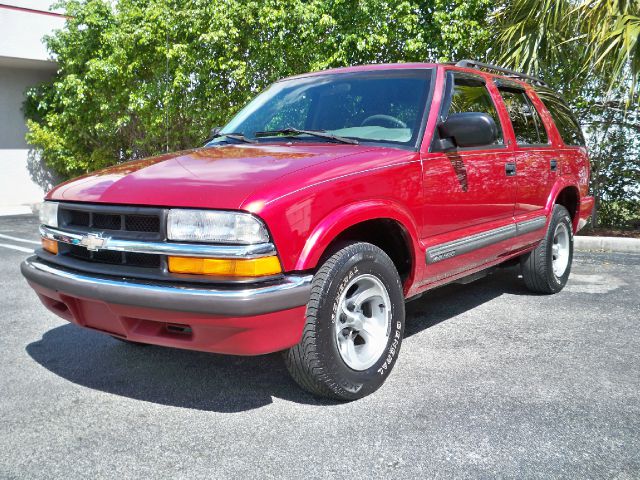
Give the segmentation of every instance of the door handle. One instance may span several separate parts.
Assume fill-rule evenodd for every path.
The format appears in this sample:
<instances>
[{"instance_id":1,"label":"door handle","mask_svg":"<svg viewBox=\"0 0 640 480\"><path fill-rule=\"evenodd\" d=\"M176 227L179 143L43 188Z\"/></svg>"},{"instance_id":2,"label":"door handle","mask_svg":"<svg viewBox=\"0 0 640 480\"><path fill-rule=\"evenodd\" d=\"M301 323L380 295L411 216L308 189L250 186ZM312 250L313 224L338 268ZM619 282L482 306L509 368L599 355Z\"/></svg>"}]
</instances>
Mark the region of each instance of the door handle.
<instances>
[{"instance_id":1,"label":"door handle","mask_svg":"<svg viewBox=\"0 0 640 480\"><path fill-rule=\"evenodd\" d=\"M514 162L510 162L505 164L505 172L507 176L515 176L516 174L516 165Z\"/></svg>"},{"instance_id":2,"label":"door handle","mask_svg":"<svg viewBox=\"0 0 640 480\"><path fill-rule=\"evenodd\" d=\"M556 159L552 159L551 161L550 159L550 169L552 172L556 172L557 170L557 163L558 163Z\"/></svg>"}]
</instances>

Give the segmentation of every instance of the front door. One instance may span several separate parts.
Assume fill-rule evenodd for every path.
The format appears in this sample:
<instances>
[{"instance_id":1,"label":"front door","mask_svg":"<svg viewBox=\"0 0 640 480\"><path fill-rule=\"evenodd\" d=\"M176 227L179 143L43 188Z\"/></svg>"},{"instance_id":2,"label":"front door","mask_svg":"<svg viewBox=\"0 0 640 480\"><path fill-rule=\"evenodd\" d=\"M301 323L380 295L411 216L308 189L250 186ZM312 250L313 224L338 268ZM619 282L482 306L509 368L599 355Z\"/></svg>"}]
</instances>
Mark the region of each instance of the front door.
<instances>
[{"instance_id":1,"label":"front door","mask_svg":"<svg viewBox=\"0 0 640 480\"><path fill-rule=\"evenodd\" d=\"M494 144L479 148L461 148L445 151L435 151L438 138L436 131L433 147L423 158L423 177L424 199L423 233L427 247L427 274L423 283L428 283L459 272L461 268L472 268L489 260L494 253L486 248L507 238L507 231L513 224L513 214L516 191L515 163L512 150L505 145L502 123L484 77L461 72L448 71L440 114L440 121L444 121L449 114L461 112L481 112L492 116L498 128L498 138ZM445 248L456 241L458 246L454 249Z\"/></svg>"}]
</instances>

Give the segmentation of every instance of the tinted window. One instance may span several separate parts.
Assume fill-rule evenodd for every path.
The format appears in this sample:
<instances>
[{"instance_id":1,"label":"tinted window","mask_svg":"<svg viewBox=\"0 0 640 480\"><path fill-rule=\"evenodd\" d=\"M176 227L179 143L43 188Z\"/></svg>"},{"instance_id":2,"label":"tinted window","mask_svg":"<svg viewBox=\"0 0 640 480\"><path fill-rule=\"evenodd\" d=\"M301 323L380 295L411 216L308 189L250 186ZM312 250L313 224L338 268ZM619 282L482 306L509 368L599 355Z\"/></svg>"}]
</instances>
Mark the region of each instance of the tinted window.
<instances>
[{"instance_id":1,"label":"tinted window","mask_svg":"<svg viewBox=\"0 0 640 480\"><path fill-rule=\"evenodd\" d=\"M517 143L530 145L539 144L548 144L548 139L546 131L539 115L534 106L524 91L500 88L500 91L509 115L514 131Z\"/></svg>"},{"instance_id":2,"label":"tinted window","mask_svg":"<svg viewBox=\"0 0 640 480\"><path fill-rule=\"evenodd\" d=\"M415 145L420 136L423 115L428 105L428 96L431 86L432 70L408 70L366 71L360 72L317 75L287 79L274 84L258 96L241 111L224 127L223 132L239 132L263 142L274 141L275 136L255 136L256 132L272 131L291 127L299 129L320 130L365 142L369 141L408 145ZM319 141L317 137L300 135L295 138L300 141ZM222 137L210 143L226 140Z\"/></svg>"},{"instance_id":3,"label":"tinted window","mask_svg":"<svg viewBox=\"0 0 640 480\"><path fill-rule=\"evenodd\" d=\"M503 137L500 120L499 120L495 106L483 80L478 78L462 74L453 74L454 81L449 110L448 114L464 112L476 112L485 113L493 118L497 126L498 134L495 144L503 144Z\"/></svg>"},{"instance_id":4,"label":"tinted window","mask_svg":"<svg viewBox=\"0 0 640 480\"><path fill-rule=\"evenodd\" d=\"M570 145L585 146L585 141L578 123L568 106L559 96L549 89L541 88L536 88L536 92L549 111L560 134L565 144Z\"/></svg>"}]
</instances>

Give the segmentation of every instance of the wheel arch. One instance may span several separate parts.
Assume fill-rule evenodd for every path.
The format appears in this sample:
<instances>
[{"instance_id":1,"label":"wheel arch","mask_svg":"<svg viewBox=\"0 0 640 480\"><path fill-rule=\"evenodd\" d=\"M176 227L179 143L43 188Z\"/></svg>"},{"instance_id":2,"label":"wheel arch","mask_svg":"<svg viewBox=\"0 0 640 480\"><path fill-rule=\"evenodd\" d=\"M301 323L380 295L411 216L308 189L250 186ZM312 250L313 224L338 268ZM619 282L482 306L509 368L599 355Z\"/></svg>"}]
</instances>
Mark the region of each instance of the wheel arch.
<instances>
[{"instance_id":1,"label":"wheel arch","mask_svg":"<svg viewBox=\"0 0 640 480\"><path fill-rule=\"evenodd\" d=\"M580 211L580 193L578 187L574 184L567 182L560 182L555 185L551 196L547 206L548 215L550 215L555 204L564 206L568 211L571 217L573 230L575 232L577 231Z\"/></svg>"},{"instance_id":2,"label":"wheel arch","mask_svg":"<svg viewBox=\"0 0 640 480\"><path fill-rule=\"evenodd\" d=\"M416 259L418 248L417 240L418 236L416 222L408 212L401 206L389 201L369 201L348 205L334 211L318 223L309 237L296 263L296 269L301 271L314 269L333 253L340 244L349 241L366 241L379 247L389 255L399 272L406 290L407 285L411 284L416 275Z\"/></svg>"}]
</instances>

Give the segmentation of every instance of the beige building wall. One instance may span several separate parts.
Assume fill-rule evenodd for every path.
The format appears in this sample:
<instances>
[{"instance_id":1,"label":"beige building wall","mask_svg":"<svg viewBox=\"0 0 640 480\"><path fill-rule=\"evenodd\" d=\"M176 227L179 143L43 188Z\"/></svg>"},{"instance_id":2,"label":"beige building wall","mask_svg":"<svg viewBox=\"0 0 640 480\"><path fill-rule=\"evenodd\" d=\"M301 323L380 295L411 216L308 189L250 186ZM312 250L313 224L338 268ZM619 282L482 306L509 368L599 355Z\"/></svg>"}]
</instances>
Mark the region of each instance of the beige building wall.
<instances>
[{"instance_id":1,"label":"beige building wall","mask_svg":"<svg viewBox=\"0 0 640 480\"><path fill-rule=\"evenodd\" d=\"M50 1L3 0L0 4L0 82L0 214L27 213L31 211L33 205L41 201L48 182L51 176L41 164L25 141L26 125L22 110L25 90L44 81L55 75L56 67L54 60L50 58L41 38L64 26L65 17L55 12L49 12Z\"/></svg>"}]
</instances>

